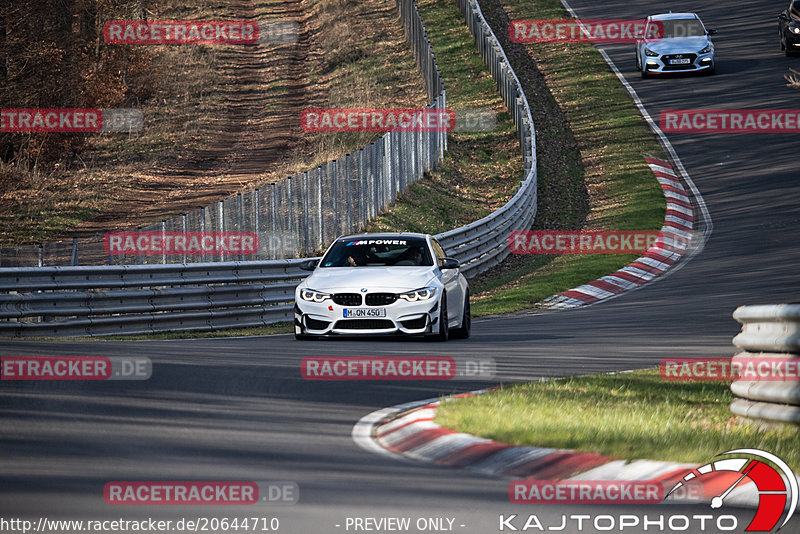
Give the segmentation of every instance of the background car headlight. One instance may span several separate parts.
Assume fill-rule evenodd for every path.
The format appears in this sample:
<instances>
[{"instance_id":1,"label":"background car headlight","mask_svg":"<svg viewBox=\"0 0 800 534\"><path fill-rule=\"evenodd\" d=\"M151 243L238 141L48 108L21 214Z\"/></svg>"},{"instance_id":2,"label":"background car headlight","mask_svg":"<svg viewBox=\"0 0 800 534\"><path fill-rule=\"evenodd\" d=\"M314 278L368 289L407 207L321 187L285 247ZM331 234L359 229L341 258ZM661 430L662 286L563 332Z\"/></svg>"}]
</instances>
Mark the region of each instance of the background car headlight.
<instances>
[{"instance_id":1,"label":"background car headlight","mask_svg":"<svg viewBox=\"0 0 800 534\"><path fill-rule=\"evenodd\" d=\"M432 299L436 292L436 288L432 287L423 288L398 294L398 297L409 302L413 302Z\"/></svg>"},{"instance_id":2,"label":"background car headlight","mask_svg":"<svg viewBox=\"0 0 800 534\"><path fill-rule=\"evenodd\" d=\"M710 44L698 52L700 54L706 54L711 52L712 51L712 47Z\"/></svg>"},{"instance_id":3,"label":"background car headlight","mask_svg":"<svg viewBox=\"0 0 800 534\"><path fill-rule=\"evenodd\" d=\"M645 55L653 57L659 56L659 54L654 52L651 50L647 48L644 49Z\"/></svg>"},{"instance_id":4,"label":"background car headlight","mask_svg":"<svg viewBox=\"0 0 800 534\"><path fill-rule=\"evenodd\" d=\"M300 295L302 300L320 303L331 298L331 295L329 294L311 289L301 289Z\"/></svg>"},{"instance_id":5,"label":"background car headlight","mask_svg":"<svg viewBox=\"0 0 800 534\"><path fill-rule=\"evenodd\" d=\"M790 31L796 34L800 34L800 26L789 26Z\"/></svg>"}]
</instances>

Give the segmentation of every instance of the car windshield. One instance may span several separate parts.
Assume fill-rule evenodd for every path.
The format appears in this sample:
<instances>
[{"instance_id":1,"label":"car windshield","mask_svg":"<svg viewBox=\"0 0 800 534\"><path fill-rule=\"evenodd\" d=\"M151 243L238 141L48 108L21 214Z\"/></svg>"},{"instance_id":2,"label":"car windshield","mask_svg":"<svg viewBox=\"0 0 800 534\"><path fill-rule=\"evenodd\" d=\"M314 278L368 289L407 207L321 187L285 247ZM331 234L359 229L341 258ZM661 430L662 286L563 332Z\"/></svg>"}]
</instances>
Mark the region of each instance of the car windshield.
<instances>
[{"instance_id":1,"label":"car windshield","mask_svg":"<svg viewBox=\"0 0 800 534\"><path fill-rule=\"evenodd\" d=\"M796 19L800 19L800 0L795 0L792 4L790 9L790 13L792 17Z\"/></svg>"},{"instance_id":2,"label":"car windshield","mask_svg":"<svg viewBox=\"0 0 800 534\"><path fill-rule=\"evenodd\" d=\"M420 238L398 237L389 236L359 239L341 239L336 242L321 261L321 267L342 267L433 266L433 260L425 239Z\"/></svg>"},{"instance_id":3,"label":"car windshield","mask_svg":"<svg viewBox=\"0 0 800 534\"><path fill-rule=\"evenodd\" d=\"M705 29L700 21L695 18L689 18L685 19L670 19L650 22L655 25L659 31L653 31L648 27L646 35L657 35L661 38L671 38L694 37L698 37L706 35Z\"/></svg>"}]
</instances>

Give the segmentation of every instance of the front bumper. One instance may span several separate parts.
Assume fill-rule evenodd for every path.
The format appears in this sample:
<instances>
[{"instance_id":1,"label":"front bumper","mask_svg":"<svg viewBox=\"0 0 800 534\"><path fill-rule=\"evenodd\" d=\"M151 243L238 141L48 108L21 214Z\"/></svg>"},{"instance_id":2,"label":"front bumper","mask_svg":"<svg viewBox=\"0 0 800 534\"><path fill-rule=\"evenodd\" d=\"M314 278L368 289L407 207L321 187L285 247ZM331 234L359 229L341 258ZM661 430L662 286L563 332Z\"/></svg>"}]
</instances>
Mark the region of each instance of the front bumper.
<instances>
[{"instance_id":1,"label":"front bumper","mask_svg":"<svg viewBox=\"0 0 800 534\"><path fill-rule=\"evenodd\" d=\"M294 313L295 333L311 335L345 335L345 336L402 334L407 335L421 335L438 332L439 296L427 301L410 302L399 300L385 306L343 306L328 300L321 303L310 302L296 299ZM373 310L381 308L386 310L386 317L344 318L344 309Z\"/></svg>"},{"instance_id":2,"label":"front bumper","mask_svg":"<svg viewBox=\"0 0 800 534\"><path fill-rule=\"evenodd\" d=\"M690 53L682 54L666 54L658 56L644 56L643 62L648 74L690 73L710 70L714 68L714 55L712 51L711 53L701 54ZM689 59L689 64L670 64L671 59ZM685 56L682 58L675 58L676 55Z\"/></svg>"},{"instance_id":3,"label":"front bumper","mask_svg":"<svg viewBox=\"0 0 800 534\"><path fill-rule=\"evenodd\" d=\"M796 50L800 51L800 34L795 34L789 31L784 31L784 40L788 49L792 50Z\"/></svg>"}]
</instances>

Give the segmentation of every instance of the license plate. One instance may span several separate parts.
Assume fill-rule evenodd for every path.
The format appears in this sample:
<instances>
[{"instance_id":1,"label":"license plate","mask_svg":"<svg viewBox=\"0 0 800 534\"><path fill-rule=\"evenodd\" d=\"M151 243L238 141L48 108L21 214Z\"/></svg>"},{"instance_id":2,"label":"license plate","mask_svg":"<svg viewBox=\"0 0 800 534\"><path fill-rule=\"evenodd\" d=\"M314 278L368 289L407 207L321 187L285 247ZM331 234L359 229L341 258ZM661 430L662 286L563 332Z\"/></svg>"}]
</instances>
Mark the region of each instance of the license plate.
<instances>
[{"instance_id":1,"label":"license plate","mask_svg":"<svg viewBox=\"0 0 800 534\"><path fill-rule=\"evenodd\" d=\"M343 318L353 318L376 317L386 317L386 308L371 308L367 309L358 308L354 309L343 309Z\"/></svg>"},{"instance_id":2,"label":"license plate","mask_svg":"<svg viewBox=\"0 0 800 534\"><path fill-rule=\"evenodd\" d=\"M672 65L678 65L687 64L691 63L690 59L686 58L688 59L675 59L669 60L669 64Z\"/></svg>"}]
</instances>

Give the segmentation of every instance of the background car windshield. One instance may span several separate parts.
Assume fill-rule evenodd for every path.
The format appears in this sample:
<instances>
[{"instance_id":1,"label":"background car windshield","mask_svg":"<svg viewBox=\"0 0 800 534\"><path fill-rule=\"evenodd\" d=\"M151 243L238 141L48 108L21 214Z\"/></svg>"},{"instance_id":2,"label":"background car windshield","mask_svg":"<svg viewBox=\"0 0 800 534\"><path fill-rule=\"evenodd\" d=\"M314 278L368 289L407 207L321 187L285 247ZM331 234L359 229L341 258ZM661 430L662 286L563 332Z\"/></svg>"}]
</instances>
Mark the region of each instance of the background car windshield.
<instances>
[{"instance_id":1,"label":"background car windshield","mask_svg":"<svg viewBox=\"0 0 800 534\"><path fill-rule=\"evenodd\" d=\"M385 266L433 266L433 261L425 240L421 239L386 237L388 238L349 239L337 241L321 262L321 267L362 267Z\"/></svg>"},{"instance_id":2,"label":"background car windshield","mask_svg":"<svg viewBox=\"0 0 800 534\"><path fill-rule=\"evenodd\" d=\"M658 21L656 24L663 25L663 33L659 32L657 34L664 38L698 37L706 35L705 29L698 19L671 19ZM650 35L649 31L646 35Z\"/></svg>"},{"instance_id":3,"label":"background car windshield","mask_svg":"<svg viewBox=\"0 0 800 534\"><path fill-rule=\"evenodd\" d=\"M796 19L800 19L800 0L795 0L792 5L790 9L791 16Z\"/></svg>"}]
</instances>

